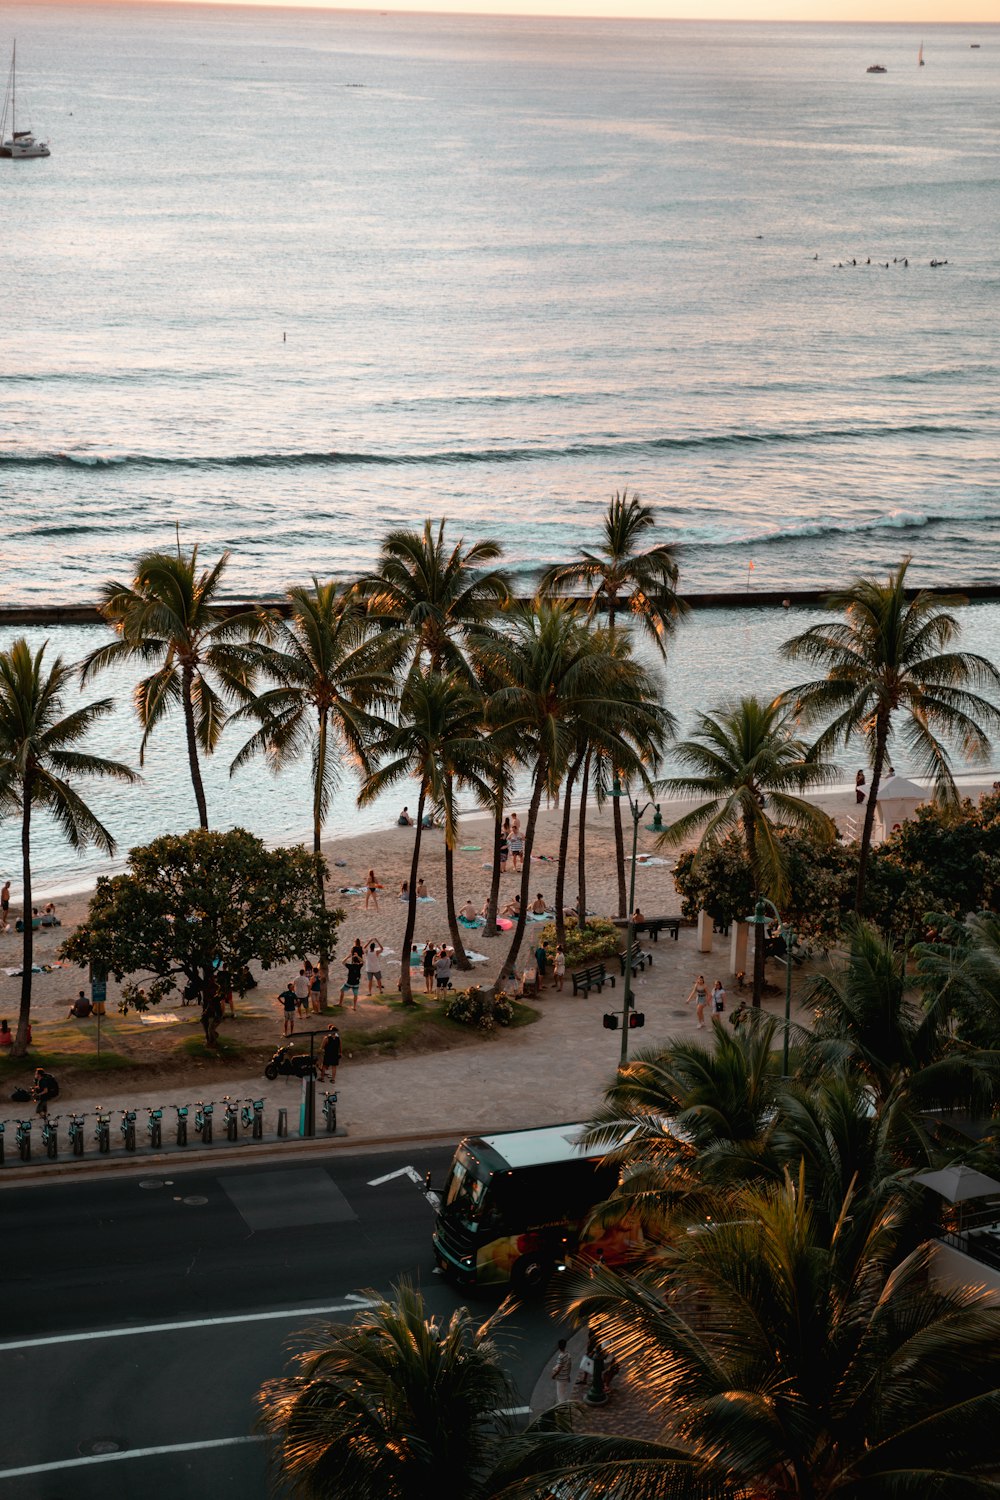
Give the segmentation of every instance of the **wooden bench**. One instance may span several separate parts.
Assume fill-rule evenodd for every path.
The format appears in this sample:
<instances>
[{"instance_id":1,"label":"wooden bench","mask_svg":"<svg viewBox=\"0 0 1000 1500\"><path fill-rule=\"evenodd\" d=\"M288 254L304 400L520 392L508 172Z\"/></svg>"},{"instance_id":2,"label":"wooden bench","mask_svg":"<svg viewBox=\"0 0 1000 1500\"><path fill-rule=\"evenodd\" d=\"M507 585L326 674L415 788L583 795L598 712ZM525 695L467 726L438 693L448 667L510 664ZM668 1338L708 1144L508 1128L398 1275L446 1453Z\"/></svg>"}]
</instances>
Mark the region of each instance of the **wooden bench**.
<instances>
[{"instance_id":1,"label":"wooden bench","mask_svg":"<svg viewBox=\"0 0 1000 1500\"><path fill-rule=\"evenodd\" d=\"M648 964L652 968L653 960L652 953L634 947L632 954L631 972L633 978L637 977L638 972L643 971ZM617 955L620 965L621 975L624 979L626 971L627 951L622 950Z\"/></svg>"},{"instance_id":2,"label":"wooden bench","mask_svg":"<svg viewBox=\"0 0 1000 1500\"><path fill-rule=\"evenodd\" d=\"M613 989L616 982L614 976L607 973L606 966L602 963L587 967L583 970L572 974L572 994L577 995L581 990L588 993L593 988L602 989L605 983L609 981Z\"/></svg>"},{"instance_id":3,"label":"wooden bench","mask_svg":"<svg viewBox=\"0 0 1000 1500\"><path fill-rule=\"evenodd\" d=\"M654 941L658 941L660 930L667 930L677 942L679 939L679 932L682 918L664 915L656 917L645 917L633 925L634 934L646 933ZM629 923L627 918L615 918L614 925L619 928L627 929Z\"/></svg>"}]
</instances>

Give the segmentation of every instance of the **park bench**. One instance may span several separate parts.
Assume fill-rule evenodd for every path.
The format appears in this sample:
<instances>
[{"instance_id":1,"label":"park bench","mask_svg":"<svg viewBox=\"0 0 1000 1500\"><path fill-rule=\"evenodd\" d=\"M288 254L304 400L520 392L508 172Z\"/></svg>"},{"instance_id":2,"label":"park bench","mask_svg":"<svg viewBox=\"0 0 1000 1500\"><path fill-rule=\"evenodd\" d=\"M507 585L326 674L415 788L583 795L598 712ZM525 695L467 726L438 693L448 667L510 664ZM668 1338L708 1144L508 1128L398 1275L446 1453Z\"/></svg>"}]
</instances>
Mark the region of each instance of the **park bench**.
<instances>
[{"instance_id":1,"label":"park bench","mask_svg":"<svg viewBox=\"0 0 1000 1500\"><path fill-rule=\"evenodd\" d=\"M658 941L660 930L667 930L671 934L675 941L679 940L679 932L681 924L681 918L673 916L645 917L633 924L633 931L637 934L646 933L654 941ZM615 926L626 930L629 924L627 918L617 918L613 920Z\"/></svg>"},{"instance_id":2,"label":"park bench","mask_svg":"<svg viewBox=\"0 0 1000 1500\"><path fill-rule=\"evenodd\" d=\"M653 961L653 955L648 951L634 948L632 954L631 970L633 978L637 977L638 972L643 971L647 965L652 967ZM624 977L626 972L627 952L623 950L617 954L620 964L621 976Z\"/></svg>"},{"instance_id":3,"label":"park bench","mask_svg":"<svg viewBox=\"0 0 1000 1500\"><path fill-rule=\"evenodd\" d=\"M616 982L614 976L607 973L604 963L602 963L593 965L572 974L572 991L575 996L582 991L588 993L593 988L602 989L605 983L609 981L613 989Z\"/></svg>"}]
</instances>

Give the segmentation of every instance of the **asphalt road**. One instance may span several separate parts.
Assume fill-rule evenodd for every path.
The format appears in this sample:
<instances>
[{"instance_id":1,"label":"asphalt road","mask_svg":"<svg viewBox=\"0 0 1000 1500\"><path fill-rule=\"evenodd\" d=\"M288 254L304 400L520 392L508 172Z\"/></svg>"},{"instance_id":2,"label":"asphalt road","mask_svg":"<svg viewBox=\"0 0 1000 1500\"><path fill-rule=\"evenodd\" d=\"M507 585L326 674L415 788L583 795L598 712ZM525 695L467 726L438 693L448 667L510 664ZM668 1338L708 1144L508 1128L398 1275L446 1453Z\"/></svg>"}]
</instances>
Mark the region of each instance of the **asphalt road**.
<instances>
[{"instance_id":1,"label":"asphalt road","mask_svg":"<svg viewBox=\"0 0 1000 1500\"><path fill-rule=\"evenodd\" d=\"M182 1496L221 1500L254 1500L267 1494L267 1446L253 1435L254 1394L288 1359L288 1340L313 1321L348 1319L366 1287L383 1294L403 1274L420 1284L432 1311L445 1315L464 1301L485 1318L496 1302L454 1289L434 1273L430 1239L434 1211L417 1184L404 1174L370 1184L409 1165L441 1182L451 1151L402 1149L383 1155L333 1155L227 1170L223 1162L165 1173L0 1191L0 1413L0 1498L7 1500L146 1500ZM507 1322L508 1363L526 1405L536 1378L554 1346L557 1329L541 1307L519 1308Z\"/></svg>"}]
</instances>

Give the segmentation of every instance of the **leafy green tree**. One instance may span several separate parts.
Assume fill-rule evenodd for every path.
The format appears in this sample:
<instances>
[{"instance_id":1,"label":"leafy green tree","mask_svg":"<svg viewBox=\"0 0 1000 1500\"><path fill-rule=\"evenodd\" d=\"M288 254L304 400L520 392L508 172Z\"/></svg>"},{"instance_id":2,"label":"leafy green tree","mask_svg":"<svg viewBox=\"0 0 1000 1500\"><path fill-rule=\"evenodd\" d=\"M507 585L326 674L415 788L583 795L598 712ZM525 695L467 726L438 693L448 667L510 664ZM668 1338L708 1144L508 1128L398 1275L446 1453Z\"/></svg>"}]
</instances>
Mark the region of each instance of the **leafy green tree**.
<instances>
[{"instance_id":1,"label":"leafy green tree","mask_svg":"<svg viewBox=\"0 0 1000 1500\"><path fill-rule=\"evenodd\" d=\"M663 1420L660 1443L590 1434L549 1434L542 1452L551 1492L570 1500L605 1494L628 1500L780 1500L872 1496L884 1500L929 1493L951 1500L994 1493L1000 1459L999 1310L982 1287L939 1291L928 1285L929 1247L898 1260L899 1217L888 1208L863 1240L830 1233L818 1220L800 1178L735 1193L724 1215L701 1232L680 1234L648 1264L628 1274L601 1265L567 1280L564 1289L573 1316L589 1323L606 1347L640 1376L644 1394ZM521 1494L536 1493L515 1452L505 1475L511 1485L521 1479ZM850 1193L839 1207L837 1226L848 1223L854 1207Z\"/></svg>"},{"instance_id":2,"label":"leafy green tree","mask_svg":"<svg viewBox=\"0 0 1000 1500\"><path fill-rule=\"evenodd\" d=\"M661 543L642 549L656 522L655 511L624 489L614 495L603 518L600 540L595 550L582 549L577 558L551 569L542 581L542 593L556 594L583 586L591 613L606 611L608 628L613 637L623 614L654 642L662 657L666 655L666 646L686 608L676 593L678 566L674 547ZM620 917L626 915L626 886L624 840L620 802L613 802ZM611 773L621 776L626 767L614 766Z\"/></svg>"},{"instance_id":3,"label":"leafy green tree","mask_svg":"<svg viewBox=\"0 0 1000 1500\"><path fill-rule=\"evenodd\" d=\"M965 798L956 806L924 805L871 853L864 911L899 941L912 934L929 933L943 914L956 920L975 910L996 909L1000 902L1000 795L984 796L977 805Z\"/></svg>"},{"instance_id":4,"label":"leafy green tree","mask_svg":"<svg viewBox=\"0 0 1000 1500\"><path fill-rule=\"evenodd\" d=\"M961 631L952 607L962 602L959 596L936 596L923 591L907 599L906 578L909 556L884 581L864 576L829 600L830 607L844 610L846 619L816 625L785 643L781 651L788 659L808 661L826 674L791 689L784 697L806 723L826 722L814 752L824 756L834 745L860 737L866 745L872 770L862 835L856 899L856 910L862 911L876 803L897 717L905 719L904 739L917 772L932 779L937 800L954 806L957 796L945 740L956 741L968 759L983 758L990 749L988 730L1000 724L1000 709L972 688L1000 691L1000 671L985 657L952 649Z\"/></svg>"},{"instance_id":5,"label":"leafy green tree","mask_svg":"<svg viewBox=\"0 0 1000 1500\"><path fill-rule=\"evenodd\" d=\"M676 847L700 830L699 856L735 831L742 837L754 898L764 895L780 906L788 894L788 880L783 848L777 836L779 824L806 831L817 841L831 842L837 834L831 818L800 795L808 789L831 781L835 768L811 756L803 742L794 734L788 709L779 698L769 703L755 696L745 696L707 714L699 714L695 734L675 747L675 757L687 773L662 780L657 787L669 795L707 799L669 825L658 842ZM754 959L753 1006L759 1009L764 981L765 948L758 928Z\"/></svg>"},{"instance_id":6,"label":"leafy green tree","mask_svg":"<svg viewBox=\"0 0 1000 1500\"><path fill-rule=\"evenodd\" d=\"M1000 1050L1000 917L993 910L971 913L962 923L952 922L947 925L940 942L917 945L918 973L924 992L944 1021L956 1023L958 1039L978 1049Z\"/></svg>"},{"instance_id":7,"label":"leafy green tree","mask_svg":"<svg viewBox=\"0 0 1000 1500\"><path fill-rule=\"evenodd\" d=\"M463 672L425 674L416 666L409 672L400 696L398 724L388 724L372 744L372 762L376 767L365 779L359 795L359 805L366 805L407 777L415 779L419 787L408 893L407 914L401 957L401 992L404 1004L413 1004L409 961L416 921L416 894L424 815L428 805L442 810L445 838L454 841L456 816L453 794L455 772L460 764L465 775L471 773L480 754L486 761L481 734L481 705L477 694L470 688Z\"/></svg>"},{"instance_id":8,"label":"leafy green tree","mask_svg":"<svg viewBox=\"0 0 1000 1500\"><path fill-rule=\"evenodd\" d=\"M130 851L127 873L99 879L84 924L63 943L62 956L125 983L121 1009L146 1010L181 986L198 993L207 1042L215 1044L221 1012L215 977L218 968L227 970L237 992L245 992L248 966L255 961L265 970L318 950L332 952L342 912L326 910L317 889L317 857L301 847L267 848L261 839L241 828L223 834L197 829L180 836L165 836Z\"/></svg>"},{"instance_id":9,"label":"leafy green tree","mask_svg":"<svg viewBox=\"0 0 1000 1500\"><path fill-rule=\"evenodd\" d=\"M444 1325L429 1316L422 1295L403 1280L390 1302L366 1291L372 1305L358 1312L350 1324L323 1324L306 1332L292 1373L265 1383L259 1393L260 1425L277 1439L276 1467L294 1495L319 1500L349 1495L361 1500L481 1500L492 1493L491 1476L513 1433L509 1413L518 1402L512 1383L502 1368L494 1334L504 1308L477 1329L465 1308L457 1309Z\"/></svg>"},{"instance_id":10,"label":"leafy green tree","mask_svg":"<svg viewBox=\"0 0 1000 1500\"><path fill-rule=\"evenodd\" d=\"M399 631L412 650L412 664L427 663L434 672L470 671L464 645L468 631L489 626L509 601L509 581L502 569L491 566L503 556L500 543L486 539L467 544L463 537L450 546L445 539L446 522L442 519L436 528L428 518L421 531L400 529L385 536L375 570L359 579L356 589L380 628Z\"/></svg>"},{"instance_id":11,"label":"leafy green tree","mask_svg":"<svg viewBox=\"0 0 1000 1500\"><path fill-rule=\"evenodd\" d=\"M138 559L131 584L110 580L101 589L99 610L119 638L93 651L81 665L81 681L120 661L156 664L155 671L136 685L133 702L143 732L139 752L142 766L149 737L171 709L179 705L183 712L189 766L201 828L209 825L199 755L214 752L227 717L226 696L244 702L250 694L253 658L245 638L257 629L258 617L253 611L229 617L220 609L221 581L230 554L224 553L213 567L199 570L197 545L185 556L178 546L176 553L147 552Z\"/></svg>"},{"instance_id":12,"label":"leafy green tree","mask_svg":"<svg viewBox=\"0 0 1000 1500\"><path fill-rule=\"evenodd\" d=\"M90 754L80 747L98 720L113 711L113 701L107 698L64 714L66 691L71 684L75 670L57 657L49 668L45 665L46 644L33 653L23 637L0 653L0 809L20 817L23 906L22 972L19 1017L12 1055L25 1055L30 1021L34 943L32 912L32 814L38 809L51 817L63 838L77 851L93 843L107 855L116 851L113 837L81 797L76 783L91 779L110 779L130 785L140 778L126 765Z\"/></svg>"}]
</instances>

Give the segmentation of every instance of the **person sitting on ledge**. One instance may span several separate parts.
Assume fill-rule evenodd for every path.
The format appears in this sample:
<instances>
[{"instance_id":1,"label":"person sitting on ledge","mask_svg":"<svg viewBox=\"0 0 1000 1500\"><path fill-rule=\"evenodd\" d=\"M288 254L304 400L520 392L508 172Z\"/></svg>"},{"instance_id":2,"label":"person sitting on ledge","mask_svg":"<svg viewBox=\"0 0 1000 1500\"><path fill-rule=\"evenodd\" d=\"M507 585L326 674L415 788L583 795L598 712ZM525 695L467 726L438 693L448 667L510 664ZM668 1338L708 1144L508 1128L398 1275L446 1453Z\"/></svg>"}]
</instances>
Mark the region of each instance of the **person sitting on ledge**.
<instances>
[{"instance_id":1,"label":"person sitting on ledge","mask_svg":"<svg viewBox=\"0 0 1000 1500\"><path fill-rule=\"evenodd\" d=\"M631 918L632 925L639 925L644 923L646 919L640 907L637 906L633 912Z\"/></svg>"}]
</instances>

